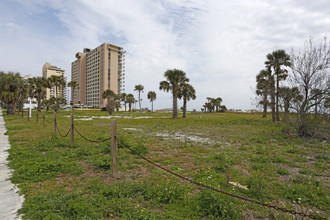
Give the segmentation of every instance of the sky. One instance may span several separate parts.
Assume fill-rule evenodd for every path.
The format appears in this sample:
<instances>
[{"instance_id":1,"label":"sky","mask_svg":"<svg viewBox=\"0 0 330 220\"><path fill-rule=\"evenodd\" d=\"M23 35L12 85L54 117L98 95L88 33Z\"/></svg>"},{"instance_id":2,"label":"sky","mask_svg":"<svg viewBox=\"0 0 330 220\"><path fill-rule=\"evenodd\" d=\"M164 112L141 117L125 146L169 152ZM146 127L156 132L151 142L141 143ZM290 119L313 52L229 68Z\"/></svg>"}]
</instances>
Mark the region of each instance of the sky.
<instances>
[{"instance_id":1,"label":"sky","mask_svg":"<svg viewBox=\"0 0 330 220\"><path fill-rule=\"evenodd\" d=\"M67 79L71 81L71 64L75 59L75 54L86 48L95 48L105 42L123 47L126 52L125 70L126 74L125 92L137 95L134 86L141 83L145 88L142 94L142 107L152 108L146 94L151 90L157 93L154 109L170 108L172 104L171 94L159 90L159 82L165 80L164 72L169 69L180 69L184 71L195 89L197 98L188 102L187 106L188 110L195 109L199 112L208 97L221 97L225 106L229 109L256 109L254 102L255 78L259 71L263 69L267 54L282 48L289 53L293 50L298 51L303 48L305 41L312 37L317 43L330 33L330 0L235 0L231 1L225 0L109 0L1 0L0 27L0 71L11 71L18 72L22 75L42 76L42 66L48 62L65 70ZM179 100L179 108L183 101Z\"/></svg>"}]
</instances>

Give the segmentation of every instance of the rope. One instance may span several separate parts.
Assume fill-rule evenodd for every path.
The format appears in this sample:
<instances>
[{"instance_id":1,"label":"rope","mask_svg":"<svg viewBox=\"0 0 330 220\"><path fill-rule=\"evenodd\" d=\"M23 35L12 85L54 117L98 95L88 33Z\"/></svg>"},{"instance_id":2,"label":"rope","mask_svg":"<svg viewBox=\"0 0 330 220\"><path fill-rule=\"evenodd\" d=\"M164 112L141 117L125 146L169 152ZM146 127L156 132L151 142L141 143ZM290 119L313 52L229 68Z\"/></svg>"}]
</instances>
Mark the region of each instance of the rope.
<instances>
[{"instance_id":1,"label":"rope","mask_svg":"<svg viewBox=\"0 0 330 220\"><path fill-rule=\"evenodd\" d=\"M45 121L48 123L53 123L54 122L54 118L52 121L49 122L45 117Z\"/></svg>"},{"instance_id":2,"label":"rope","mask_svg":"<svg viewBox=\"0 0 330 220\"><path fill-rule=\"evenodd\" d=\"M58 133L59 133L61 137L67 137L71 130L71 126L70 128L66 134L67 135L62 135L58 127L58 125L56 122L56 127L58 131Z\"/></svg>"},{"instance_id":3,"label":"rope","mask_svg":"<svg viewBox=\"0 0 330 220\"><path fill-rule=\"evenodd\" d=\"M281 210L279 211L290 213L294 215L299 215L303 217L307 217L312 219L316 219L325 220L327 219L321 217L317 217L313 215L309 215L301 212L297 212L294 210L287 209L283 207L279 207L274 205L266 204L252 199L237 195L229 193L213 187L197 182L186 177L182 176L167 169L162 167L159 165L146 158L130 148L129 146L122 142L121 142L123 145L133 153L138 156L144 160L161 169L179 178L201 187L227 195L238 199L250 202L256 204L266 207L270 208L274 208L276 210Z\"/></svg>"},{"instance_id":4,"label":"rope","mask_svg":"<svg viewBox=\"0 0 330 220\"><path fill-rule=\"evenodd\" d=\"M74 125L74 130L84 139L90 142L94 142L98 143L107 141L111 139L111 137L108 138L103 140L91 140L85 137L79 132L75 126Z\"/></svg>"}]
</instances>

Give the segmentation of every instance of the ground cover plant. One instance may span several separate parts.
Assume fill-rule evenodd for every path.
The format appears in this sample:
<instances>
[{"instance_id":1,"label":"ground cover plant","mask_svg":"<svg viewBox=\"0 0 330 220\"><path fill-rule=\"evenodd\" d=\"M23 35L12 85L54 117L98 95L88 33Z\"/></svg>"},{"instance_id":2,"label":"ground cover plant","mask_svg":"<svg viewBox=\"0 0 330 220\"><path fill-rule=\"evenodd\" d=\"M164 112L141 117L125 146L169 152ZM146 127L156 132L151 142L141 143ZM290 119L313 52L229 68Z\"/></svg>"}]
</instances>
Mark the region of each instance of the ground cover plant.
<instances>
[{"instance_id":1,"label":"ground cover plant","mask_svg":"<svg viewBox=\"0 0 330 220\"><path fill-rule=\"evenodd\" d=\"M4 116L11 144L9 164L14 170L11 180L18 185L26 199L20 212L24 219L111 219L115 218L132 219L216 219L268 218L285 219L293 218L290 214L273 210L192 185L157 168L133 154L123 146L122 141L142 155L170 170L204 184L235 194L251 198L266 203L328 218L330 209L329 188L329 140L301 138L293 133L288 136L286 127L279 123L271 123L269 119L261 118L260 114L212 113L188 113L186 119L171 119L171 113L115 112L112 116L98 110L75 110L75 127L86 137L93 140L103 140L110 136L110 124L112 119L117 119L119 140L118 159L118 178L113 178L110 171L111 165L111 150L110 141L99 143L90 143L75 134L75 145L71 148L69 137L64 138L53 133L53 125L46 123L44 130L41 119L37 124L33 116L29 121L19 115ZM68 131L70 124L69 112L63 111L57 114L58 127L63 135ZM46 112L47 121L52 121L53 112Z\"/></svg>"}]
</instances>

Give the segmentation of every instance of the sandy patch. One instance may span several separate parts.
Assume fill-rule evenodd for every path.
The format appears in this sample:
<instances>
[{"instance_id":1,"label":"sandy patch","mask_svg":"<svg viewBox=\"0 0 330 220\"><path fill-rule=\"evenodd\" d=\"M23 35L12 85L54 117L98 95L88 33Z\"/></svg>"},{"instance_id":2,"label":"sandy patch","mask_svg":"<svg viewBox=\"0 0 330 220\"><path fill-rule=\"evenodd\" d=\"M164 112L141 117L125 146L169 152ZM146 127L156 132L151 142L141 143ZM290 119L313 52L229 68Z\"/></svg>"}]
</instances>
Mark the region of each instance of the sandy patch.
<instances>
[{"instance_id":1,"label":"sandy patch","mask_svg":"<svg viewBox=\"0 0 330 220\"><path fill-rule=\"evenodd\" d=\"M247 186L244 186L239 183L235 182L229 182L229 184L233 185L242 189L248 190Z\"/></svg>"},{"instance_id":2,"label":"sandy patch","mask_svg":"<svg viewBox=\"0 0 330 220\"><path fill-rule=\"evenodd\" d=\"M160 118L168 118L166 117L158 117L144 116L140 116L136 117L132 116L75 116L75 120L85 120L102 119L114 119L118 118L125 119L143 119ZM62 117L68 118L72 117L70 116L64 116Z\"/></svg>"},{"instance_id":3,"label":"sandy patch","mask_svg":"<svg viewBox=\"0 0 330 220\"><path fill-rule=\"evenodd\" d=\"M143 131L141 129L133 128L122 128L123 130L136 131Z\"/></svg>"},{"instance_id":4,"label":"sandy patch","mask_svg":"<svg viewBox=\"0 0 330 220\"><path fill-rule=\"evenodd\" d=\"M170 134L165 132L161 133L156 133L154 134L158 137L163 137L165 139L174 139L182 141L188 141L204 143L215 143L214 141L207 138L204 138L199 136L187 134L181 133Z\"/></svg>"}]
</instances>

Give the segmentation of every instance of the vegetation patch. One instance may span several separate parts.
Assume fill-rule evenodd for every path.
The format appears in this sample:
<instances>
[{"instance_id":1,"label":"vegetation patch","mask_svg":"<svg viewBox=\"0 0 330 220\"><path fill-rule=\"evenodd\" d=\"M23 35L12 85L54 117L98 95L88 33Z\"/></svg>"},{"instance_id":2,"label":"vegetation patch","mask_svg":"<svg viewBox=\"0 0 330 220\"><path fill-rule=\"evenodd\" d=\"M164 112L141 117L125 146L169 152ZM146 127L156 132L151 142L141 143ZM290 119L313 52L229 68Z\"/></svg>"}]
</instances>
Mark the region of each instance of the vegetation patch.
<instances>
[{"instance_id":1,"label":"vegetation patch","mask_svg":"<svg viewBox=\"0 0 330 220\"><path fill-rule=\"evenodd\" d=\"M47 123L43 129L41 120L37 123L17 115L5 116L11 146L8 165L14 170L11 180L19 186L26 199L20 212L24 219L154 219L160 218L177 219L239 219L260 216L282 218L290 215L239 200L186 182L144 161L126 148L127 145L136 152L172 171L201 183L233 194L247 197L255 200L296 210L311 209L314 215L327 217L326 211L330 209L328 173L329 165L329 142L322 140L291 137L282 132L282 124L272 124L269 119L264 119L255 114L215 113L191 114L187 113L187 118L183 120L169 120L171 113L143 113L143 118L136 120L131 118L142 116L140 112L113 112L112 116L116 116L118 127L118 179L111 176L111 140L101 143L88 142L75 134L75 146L71 147L69 137L63 138L53 133L53 125ZM91 121L75 121L75 125L83 135L93 140L104 140L110 136L110 120L107 112L95 111L80 111L76 109L75 114L82 117L98 116ZM205 142L155 136L154 133L180 134L213 140L211 144ZM69 112L58 112L57 119L59 128L65 130L69 128ZM53 113L45 111L46 118L52 119ZM136 128L136 130L121 128Z\"/></svg>"}]
</instances>

